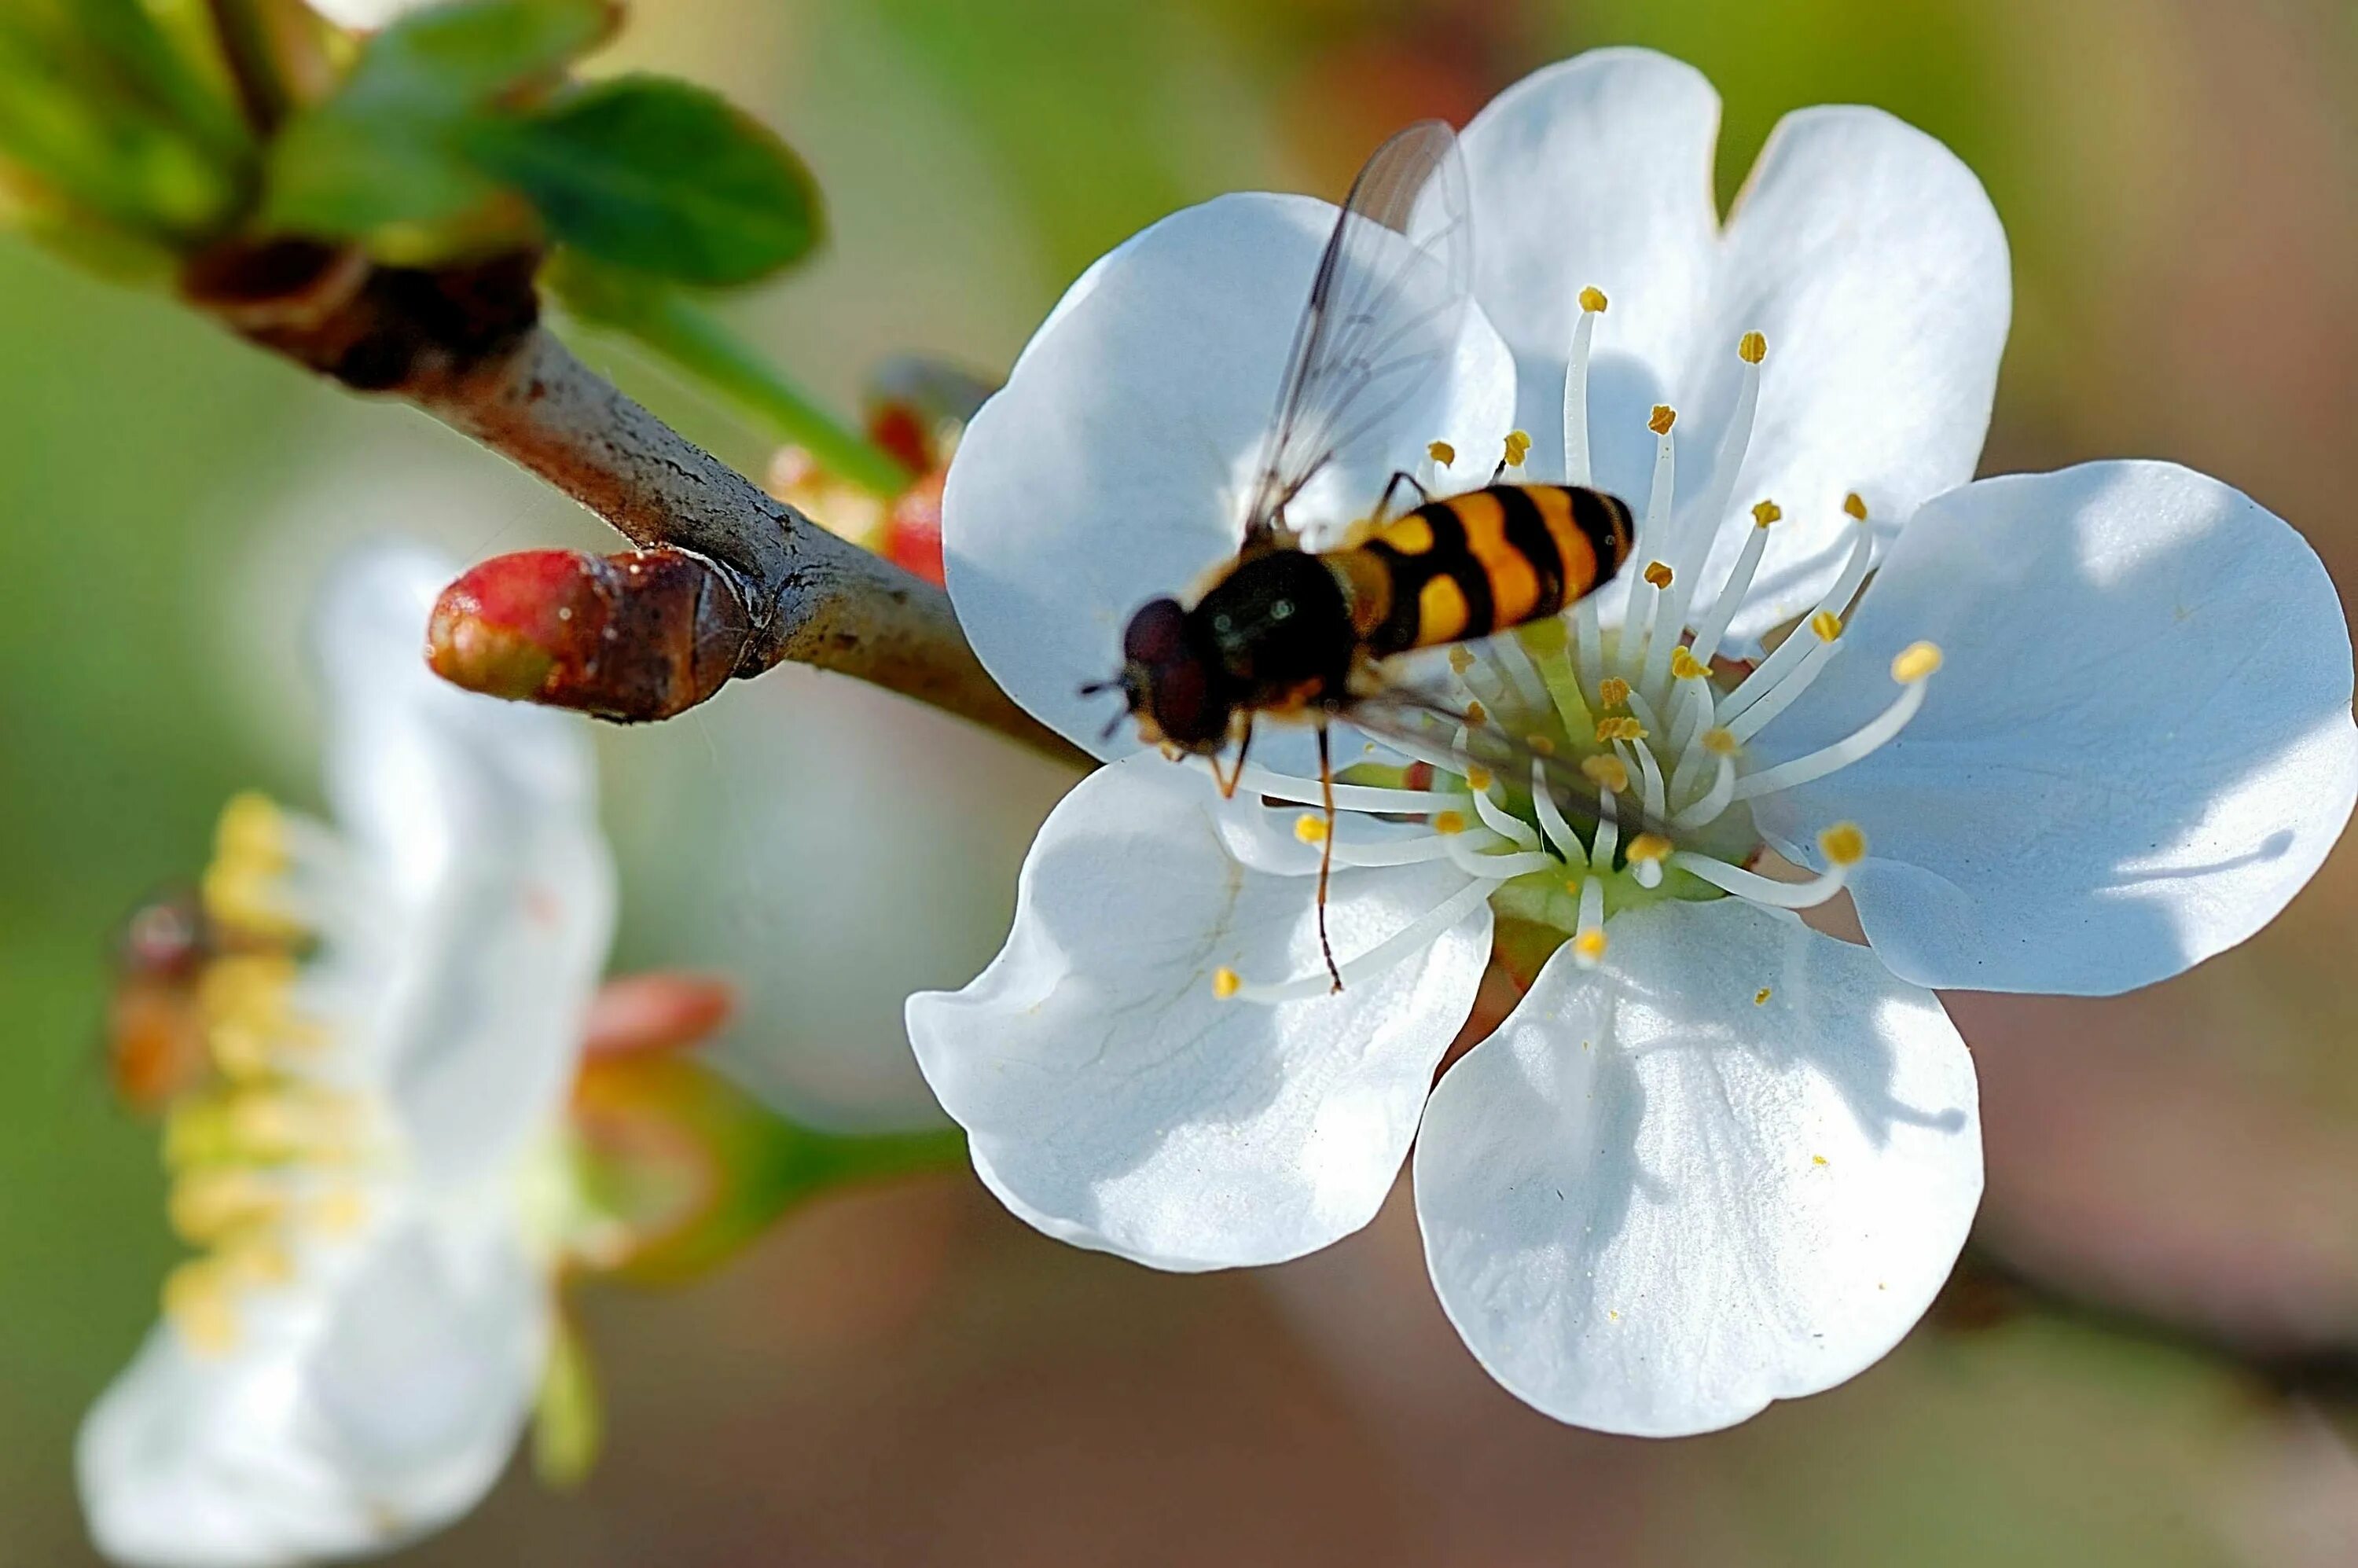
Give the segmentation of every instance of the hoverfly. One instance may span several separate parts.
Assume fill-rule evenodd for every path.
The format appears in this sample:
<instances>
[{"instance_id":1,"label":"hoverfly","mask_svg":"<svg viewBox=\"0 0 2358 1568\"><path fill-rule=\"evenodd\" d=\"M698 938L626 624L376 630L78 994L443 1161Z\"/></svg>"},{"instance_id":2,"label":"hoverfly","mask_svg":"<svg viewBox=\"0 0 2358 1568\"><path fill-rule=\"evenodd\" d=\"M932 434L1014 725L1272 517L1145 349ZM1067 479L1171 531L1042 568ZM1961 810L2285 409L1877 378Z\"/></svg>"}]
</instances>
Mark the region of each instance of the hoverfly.
<instances>
[{"instance_id":1,"label":"hoverfly","mask_svg":"<svg viewBox=\"0 0 2358 1568\"><path fill-rule=\"evenodd\" d=\"M1424 121L1384 142L1360 170L1324 250L1291 351L1237 549L1191 606L1166 596L1140 607L1124 631L1121 673L1084 691L1120 689L1145 740L1177 757L1207 756L1225 795L1240 781L1255 722L1262 717L1304 719L1315 725L1327 826L1317 897L1321 943L1336 989L1342 984L1324 928L1335 812L1328 720L1343 717L1375 734L1400 733L1399 715L1443 712L1402 688L1382 664L1412 650L1477 639L1555 613L1611 580L1631 549L1632 514L1622 500L1588 488L1502 481L1504 460L1483 489L1433 497L1407 471L1395 470L1371 515L1339 546L1311 550L1287 524L1286 508L1324 469L1383 428L1455 351L1472 287L1473 250L1467 175L1454 133L1441 121ZM1404 486L1417 503L1395 517L1390 508ZM1231 772L1220 778L1217 755L1235 744Z\"/></svg>"}]
</instances>

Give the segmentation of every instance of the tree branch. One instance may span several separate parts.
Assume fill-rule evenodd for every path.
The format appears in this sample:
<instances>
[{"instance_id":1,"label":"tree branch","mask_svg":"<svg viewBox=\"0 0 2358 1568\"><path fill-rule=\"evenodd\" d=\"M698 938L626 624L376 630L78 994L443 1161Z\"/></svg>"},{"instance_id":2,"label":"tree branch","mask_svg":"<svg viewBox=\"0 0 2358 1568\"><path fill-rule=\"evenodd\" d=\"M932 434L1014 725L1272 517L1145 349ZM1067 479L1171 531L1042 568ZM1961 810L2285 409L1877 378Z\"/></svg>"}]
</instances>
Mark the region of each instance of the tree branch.
<instances>
[{"instance_id":1,"label":"tree branch","mask_svg":"<svg viewBox=\"0 0 2358 1568\"><path fill-rule=\"evenodd\" d=\"M992 681L967 643L944 591L831 534L698 447L579 360L539 322L531 254L430 272L365 265L347 252L285 241L200 256L185 270L183 292L253 341L360 390L397 395L549 482L660 558L652 570L633 558L601 572L588 559L576 587L594 616L562 615L577 648L535 643L529 665L518 665L520 622L471 622L503 561L479 566L446 601L436 625L465 644L438 647L437 667L466 685L630 719L665 718L707 698L721 683L792 661L861 678L990 728L1059 759L1086 764L1086 755L1019 708ZM543 551L523 570L547 583ZM658 624L673 635L639 636Z\"/></svg>"}]
</instances>

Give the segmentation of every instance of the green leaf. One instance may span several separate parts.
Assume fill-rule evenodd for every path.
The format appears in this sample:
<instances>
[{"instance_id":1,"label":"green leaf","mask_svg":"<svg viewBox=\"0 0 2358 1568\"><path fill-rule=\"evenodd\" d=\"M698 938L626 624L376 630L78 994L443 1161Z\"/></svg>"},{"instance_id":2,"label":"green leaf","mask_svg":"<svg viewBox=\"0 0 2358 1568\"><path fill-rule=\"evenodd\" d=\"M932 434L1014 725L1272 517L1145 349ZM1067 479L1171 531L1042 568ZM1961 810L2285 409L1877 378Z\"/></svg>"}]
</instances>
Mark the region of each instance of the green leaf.
<instances>
[{"instance_id":1,"label":"green leaf","mask_svg":"<svg viewBox=\"0 0 2358 1568\"><path fill-rule=\"evenodd\" d=\"M54 206L77 208L147 242L169 244L200 242L229 221L250 177L253 148L225 104L133 0L91 0L65 7L54 0L16 0L0 14L0 151Z\"/></svg>"},{"instance_id":2,"label":"green leaf","mask_svg":"<svg viewBox=\"0 0 2358 1568\"><path fill-rule=\"evenodd\" d=\"M554 236L596 259L674 280L712 286L749 283L801 259L817 243L821 227L817 193L806 168L775 135L710 92L684 83L653 77L627 77L590 87L533 116L478 123L468 130L467 144L479 167L518 189L533 202Z\"/></svg>"},{"instance_id":3,"label":"green leaf","mask_svg":"<svg viewBox=\"0 0 2358 1568\"><path fill-rule=\"evenodd\" d=\"M550 78L611 35L619 13L607 0L470 0L409 14L371 38L330 106L341 114L386 113L407 121L438 114L446 119L537 79Z\"/></svg>"},{"instance_id":4,"label":"green leaf","mask_svg":"<svg viewBox=\"0 0 2358 1568\"><path fill-rule=\"evenodd\" d=\"M412 14L373 37L335 95L286 124L271 151L264 222L275 230L330 237L370 238L394 229L454 224L500 196L501 184L473 164L465 148L471 129L495 120L497 100L515 92L554 83L568 62L606 38L616 15L606 0L475 0Z\"/></svg>"}]
</instances>

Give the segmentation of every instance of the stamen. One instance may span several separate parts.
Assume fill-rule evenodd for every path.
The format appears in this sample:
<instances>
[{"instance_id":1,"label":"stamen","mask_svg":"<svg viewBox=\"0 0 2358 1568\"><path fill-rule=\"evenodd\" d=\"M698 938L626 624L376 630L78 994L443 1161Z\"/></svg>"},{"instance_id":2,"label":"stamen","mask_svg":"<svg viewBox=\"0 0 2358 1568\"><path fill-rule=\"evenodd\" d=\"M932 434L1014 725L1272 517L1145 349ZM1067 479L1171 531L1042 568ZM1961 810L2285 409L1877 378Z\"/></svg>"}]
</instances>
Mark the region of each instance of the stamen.
<instances>
[{"instance_id":1,"label":"stamen","mask_svg":"<svg viewBox=\"0 0 2358 1568\"><path fill-rule=\"evenodd\" d=\"M1504 440L1502 458L1503 466L1509 469L1521 467L1529 455L1532 439L1528 433L1520 429L1510 430Z\"/></svg>"},{"instance_id":2,"label":"stamen","mask_svg":"<svg viewBox=\"0 0 2358 1568\"><path fill-rule=\"evenodd\" d=\"M1599 706L1608 708L1624 706L1629 701L1632 688L1628 681L1618 676L1607 676L1598 684Z\"/></svg>"},{"instance_id":3,"label":"stamen","mask_svg":"<svg viewBox=\"0 0 2358 1568\"><path fill-rule=\"evenodd\" d=\"M1763 663L1753 670L1720 707L1723 723L1733 719L1779 684L1788 670L1811 650L1798 636L1789 636ZM1855 534L1852 552L1834 585L1821 598L1812 612L1837 612L1848 606L1864 580L1872 559L1873 532L1862 527Z\"/></svg>"},{"instance_id":4,"label":"stamen","mask_svg":"<svg viewBox=\"0 0 2358 1568\"><path fill-rule=\"evenodd\" d=\"M1563 416L1566 483L1585 488L1593 482L1587 411L1588 371L1596 317L1605 311L1608 301L1602 292L1591 287L1581 289L1578 298L1581 313L1574 330L1563 385Z\"/></svg>"},{"instance_id":5,"label":"stamen","mask_svg":"<svg viewBox=\"0 0 2358 1568\"><path fill-rule=\"evenodd\" d=\"M1665 536L1671 525L1676 493L1676 412L1668 406L1655 406L1648 424L1658 438L1648 502L1633 544L1659 557L1672 554ZM1625 599L1624 623L1617 649L1617 664L1624 672L1634 675L1642 669L1660 592L1671 580L1671 567L1657 557L1645 569L1641 578L1631 579Z\"/></svg>"},{"instance_id":6,"label":"stamen","mask_svg":"<svg viewBox=\"0 0 2358 1568\"><path fill-rule=\"evenodd\" d=\"M1738 353L1742 365L1736 402L1712 473L1711 484L1702 505L1693 513L1691 531L1678 561L1682 573L1692 579L1702 566L1719 524L1732 499L1747 452L1757 413L1762 363L1767 352L1766 339L1757 332L1747 332L1739 340Z\"/></svg>"},{"instance_id":7,"label":"stamen","mask_svg":"<svg viewBox=\"0 0 2358 1568\"><path fill-rule=\"evenodd\" d=\"M1601 876L1592 876L1583 883L1578 908L1578 927L1572 940L1575 961L1583 968L1593 968L1603 959L1607 946L1607 937L1604 929L1603 884Z\"/></svg>"},{"instance_id":8,"label":"stamen","mask_svg":"<svg viewBox=\"0 0 2358 1568\"><path fill-rule=\"evenodd\" d=\"M1709 673L1707 665L1698 660L1688 647L1680 644L1671 654L1669 663L1670 673L1674 679L1682 682L1705 678Z\"/></svg>"},{"instance_id":9,"label":"stamen","mask_svg":"<svg viewBox=\"0 0 2358 1568\"><path fill-rule=\"evenodd\" d=\"M1774 502L1764 500L1754 508L1756 526L1747 533L1737 558L1722 585L1709 614L1695 631L1693 657L1705 667L1716 653L1726 630L1752 586L1768 541L1769 526L1782 517Z\"/></svg>"},{"instance_id":10,"label":"stamen","mask_svg":"<svg viewBox=\"0 0 2358 1568\"><path fill-rule=\"evenodd\" d=\"M1547 841L1567 863L1574 863L1585 854L1576 834L1556 803L1543 763L1534 759L1531 771L1533 806Z\"/></svg>"},{"instance_id":11,"label":"stamen","mask_svg":"<svg viewBox=\"0 0 2358 1568\"><path fill-rule=\"evenodd\" d=\"M1469 825L1464 814L1452 808L1434 813L1430 820L1430 826L1437 835L1451 836L1464 833Z\"/></svg>"},{"instance_id":12,"label":"stamen","mask_svg":"<svg viewBox=\"0 0 2358 1568\"><path fill-rule=\"evenodd\" d=\"M1715 773L1713 784L1704 795L1685 808L1672 815L1669 822L1674 829L1690 832L1709 825L1721 816L1735 798L1737 777L1733 755L1722 752L1714 754Z\"/></svg>"},{"instance_id":13,"label":"stamen","mask_svg":"<svg viewBox=\"0 0 2358 1568\"><path fill-rule=\"evenodd\" d=\"M1644 739L1648 732L1639 720L1634 718L1607 717L1597 720L1596 736L1600 742L1637 741Z\"/></svg>"},{"instance_id":14,"label":"stamen","mask_svg":"<svg viewBox=\"0 0 2358 1568\"><path fill-rule=\"evenodd\" d=\"M1419 464L1416 478L1419 485L1428 495L1441 489L1444 471L1455 461L1455 449L1448 441L1437 439L1427 444L1423 460Z\"/></svg>"},{"instance_id":15,"label":"stamen","mask_svg":"<svg viewBox=\"0 0 2358 1568\"><path fill-rule=\"evenodd\" d=\"M1376 975L1413 953L1422 950L1487 898L1496 883L1478 879L1426 914L1359 956L1337 966L1346 988ZM1234 970L1224 967L1214 974L1215 995L1267 1004L1326 996L1331 991L1333 980L1323 967L1313 973L1278 983L1263 984L1246 983Z\"/></svg>"},{"instance_id":16,"label":"stamen","mask_svg":"<svg viewBox=\"0 0 2358 1568\"><path fill-rule=\"evenodd\" d=\"M1738 741L1749 740L1794 702L1812 684L1822 669L1839 650L1840 623L1827 612L1820 612L1824 620L1813 617L1811 628L1813 634L1809 650L1788 676L1758 700L1731 718L1723 714L1723 725ZM1788 642L1801 640L1798 633Z\"/></svg>"},{"instance_id":17,"label":"stamen","mask_svg":"<svg viewBox=\"0 0 2358 1568\"><path fill-rule=\"evenodd\" d=\"M1930 643L1913 643L1893 661L1892 674L1905 687L1898 697L1878 716L1847 738L1821 750L1746 776L1736 784L1735 799L1751 799L1819 779L1857 761L1893 739L1912 719L1924 702L1928 678L1941 665L1941 650Z\"/></svg>"},{"instance_id":18,"label":"stamen","mask_svg":"<svg viewBox=\"0 0 2358 1568\"><path fill-rule=\"evenodd\" d=\"M1639 744L1631 747L1640 770L1640 797L1644 810L1649 817L1659 819L1666 810L1666 784L1651 748Z\"/></svg>"},{"instance_id":19,"label":"stamen","mask_svg":"<svg viewBox=\"0 0 2358 1568\"><path fill-rule=\"evenodd\" d=\"M1532 828L1496 803L1487 792L1476 791L1470 797L1477 815L1487 827L1526 850L1536 850L1539 847L1539 838Z\"/></svg>"},{"instance_id":20,"label":"stamen","mask_svg":"<svg viewBox=\"0 0 2358 1568\"><path fill-rule=\"evenodd\" d=\"M1600 875L1610 871L1618 840L1617 793L1606 793L1600 798L1598 825L1593 838L1588 859L1591 868Z\"/></svg>"},{"instance_id":21,"label":"stamen","mask_svg":"<svg viewBox=\"0 0 2358 1568\"><path fill-rule=\"evenodd\" d=\"M1682 850L1671 856L1671 864L1748 902L1771 908L1795 910L1813 907L1832 898L1845 884L1846 868L1841 864L1805 882L1787 882L1767 878L1705 855Z\"/></svg>"},{"instance_id":22,"label":"stamen","mask_svg":"<svg viewBox=\"0 0 2358 1568\"><path fill-rule=\"evenodd\" d=\"M1336 808L1378 814L1411 816L1423 815L1456 805L1464 798L1458 793L1397 789L1373 785L1357 785L1336 782L1331 785ZM1291 804L1323 806L1322 785L1315 780L1303 780L1249 764L1243 769L1243 787L1257 795Z\"/></svg>"},{"instance_id":23,"label":"stamen","mask_svg":"<svg viewBox=\"0 0 2358 1568\"><path fill-rule=\"evenodd\" d=\"M1294 834L1297 839L1307 846L1324 842L1328 837L1328 825L1325 817L1317 814L1304 813L1298 817L1294 826Z\"/></svg>"},{"instance_id":24,"label":"stamen","mask_svg":"<svg viewBox=\"0 0 2358 1568\"><path fill-rule=\"evenodd\" d=\"M1618 757L1606 754L1597 754L1584 758L1580 763L1581 773L1607 795L1628 790L1629 778L1628 768Z\"/></svg>"},{"instance_id":25,"label":"stamen","mask_svg":"<svg viewBox=\"0 0 2358 1568\"><path fill-rule=\"evenodd\" d=\"M1640 886L1650 890L1659 886L1663 879L1663 863L1675 849L1672 841L1659 834L1648 832L1639 834L1631 840L1625 854L1635 879Z\"/></svg>"}]
</instances>

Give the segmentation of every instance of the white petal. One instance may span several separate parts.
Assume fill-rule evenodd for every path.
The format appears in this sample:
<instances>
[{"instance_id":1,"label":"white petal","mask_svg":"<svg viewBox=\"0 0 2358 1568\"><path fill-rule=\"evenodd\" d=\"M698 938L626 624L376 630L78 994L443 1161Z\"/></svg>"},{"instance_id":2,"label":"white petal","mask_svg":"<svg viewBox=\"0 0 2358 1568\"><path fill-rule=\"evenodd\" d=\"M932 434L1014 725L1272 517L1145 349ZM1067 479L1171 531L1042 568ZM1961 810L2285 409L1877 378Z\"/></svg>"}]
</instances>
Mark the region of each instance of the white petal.
<instances>
[{"instance_id":1,"label":"white petal","mask_svg":"<svg viewBox=\"0 0 2358 1568\"><path fill-rule=\"evenodd\" d=\"M944 1108L968 1130L978 1173L1015 1213L1049 1234L1164 1268L1186 1270L1279 1261L1321 1248L1367 1223L1398 1174L1434 1067L1470 1008L1488 951L1490 914L1481 903L1422 952L1334 996L1275 1005L1215 998L1212 976L1224 964L1260 982L1319 972L1313 855L1281 857L1249 821L1264 808L1242 799L1223 804L1201 772L1140 754L1085 778L1048 818L1026 862L1007 947L964 991L913 996L907 1020L920 1065ZM1445 863L1336 872L1327 913L1335 950L1345 963L1442 904L1467 881Z\"/></svg>"},{"instance_id":2,"label":"white petal","mask_svg":"<svg viewBox=\"0 0 2358 1568\"><path fill-rule=\"evenodd\" d=\"M1713 1430L1744 1420L1771 1401L1832 1388L1875 1362L1905 1335L1937 1292L1963 1241L1983 1182L1975 1087L1969 1054L1933 996L1896 980L1866 952L1734 901L1659 906L1614 918L1606 969L1584 972L1560 949L1509 1021L1453 1068L1432 1095L1415 1159L1415 1191L1429 1266L1445 1311L1478 1359L1509 1390L1556 1419L1608 1432L1662 1437Z\"/></svg>"},{"instance_id":3,"label":"white petal","mask_svg":"<svg viewBox=\"0 0 2358 1568\"><path fill-rule=\"evenodd\" d=\"M397 1234L328 1300L282 1308L225 1357L198 1357L168 1325L156 1329L134 1363L93 1408L81 1433L76 1461L83 1502L95 1542L113 1561L145 1568L269 1568L384 1552L451 1521L471 1508L496 1479L523 1426L546 1354L547 1307L541 1282L513 1245L461 1244L413 1228Z\"/></svg>"},{"instance_id":4,"label":"white petal","mask_svg":"<svg viewBox=\"0 0 2358 1568\"><path fill-rule=\"evenodd\" d=\"M1109 757L1137 749L1131 725L1101 738L1113 698L1080 697L1079 687L1115 672L1127 618L1152 597L1191 593L1206 571L1232 555L1284 364L1336 209L1306 197L1227 196L1162 221L1091 268L1026 349L1004 389L979 411L960 446L944 496L944 542L948 587L964 626L989 672L1025 708L1079 744ZM1513 415L1509 356L1478 312L1470 312L1453 369L1395 413L1369 445L1387 459L1336 468L1289 518L1297 524L1348 520L1319 512L1372 507L1391 466L1413 467L1431 439L1451 439L1466 467L1492 462Z\"/></svg>"},{"instance_id":5,"label":"white petal","mask_svg":"<svg viewBox=\"0 0 2358 1568\"><path fill-rule=\"evenodd\" d=\"M371 1012L372 1054L391 1087L426 1179L463 1184L505 1164L550 1117L570 1081L582 1015L605 958L613 922L612 867L596 817L594 763L582 723L572 716L465 693L433 676L420 653L426 615L452 568L422 551L386 546L350 557L329 579L315 621L329 715L328 784L340 825L363 864L373 931L367 963L385 993Z\"/></svg>"},{"instance_id":6,"label":"white petal","mask_svg":"<svg viewBox=\"0 0 2358 1568\"><path fill-rule=\"evenodd\" d=\"M1784 512L1732 633L1747 640L1809 609L1840 572L1855 526L1841 509L1846 492L1859 492L1882 527L1894 527L1925 500L1971 479L1986 431L2011 307L2009 257L2002 226L1978 179L1940 142L1877 109L1827 106L1789 115L1774 129L1729 222L1712 300L1682 376L1680 478L1682 502L1701 498L1738 388L1740 335L1759 330L1768 344L1750 451L1731 500L1732 516L1772 497ZM1723 528L1704 583L1717 585L1741 544L1742 528Z\"/></svg>"},{"instance_id":7,"label":"white petal","mask_svg":"<svg viewBox=\"0 0 2358 1568\"><path fill-rule=\"evenodd\" d=\"M1608 48L1537 70L1499 95L1467 125L1462 138L1472 182L1479 303L1517 358L1517 424L1533 438L1530 471L1546 479L1562 475L1562 396L1578 293L1592 285L1606 294L1610 308L1596 327L1590 381L1590 427L1597 484L1642 504L1654 447L1645 424L1652 405L1671 400L1671 380L1687 362L1717 265L1718 219L1711 182L1721 105L1708 81L1692 67L1645 49Z\"/></svg>"},{"instance_id":8,"label":"white petal","mask_svg":"<svg viewBox=\"0 0 2358 1568\"><path fill-rule=\"evenodd\" d=\"M1850 883L1866 932L1887 964L1920 985L2105 995L2169 977L2253 935L2306 883L2341 834L2358 793L2351 643L2335 589L2309 546L2284 523L2224 484L2176 466L2138 460L1986 481L1933 501L1903 531L1820 686L1761 737L1766 755L1796 755L1845 733L1893 696L1887 662L1910 641L1929 638L1946 652L1921 712L1898 740L1848 769L1764 806L1758 820L1791 854L1833 820L1856 820L1871 849Z\"/></svg>"}]
</instances>

